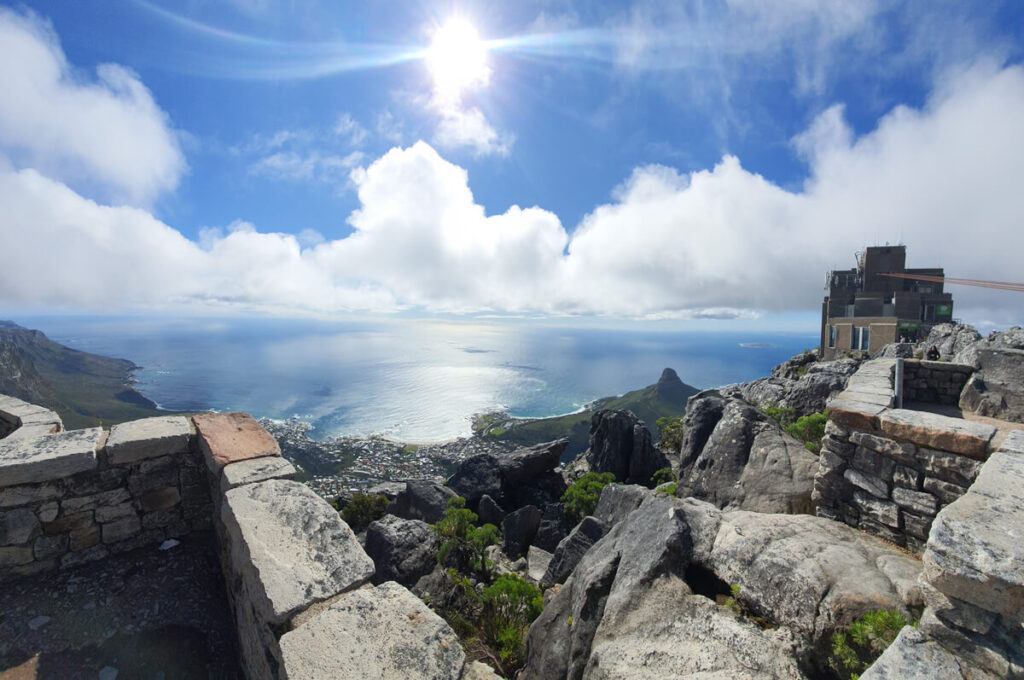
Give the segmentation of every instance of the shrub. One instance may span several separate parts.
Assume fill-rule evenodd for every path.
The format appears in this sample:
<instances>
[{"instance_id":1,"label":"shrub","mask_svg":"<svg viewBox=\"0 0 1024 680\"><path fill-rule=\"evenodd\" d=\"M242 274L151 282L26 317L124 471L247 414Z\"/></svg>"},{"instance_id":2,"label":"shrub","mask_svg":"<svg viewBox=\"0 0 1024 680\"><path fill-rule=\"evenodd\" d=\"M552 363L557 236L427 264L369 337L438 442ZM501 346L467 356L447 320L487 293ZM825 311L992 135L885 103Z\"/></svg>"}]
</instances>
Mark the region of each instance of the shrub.
<instances>
[{"instance_id":1,"label":"shrub","mask_svg":"<svg viewBox=\"0 0 1024 680\"><path fill-rule=\"evenodd\" d=\"M496 543L500 537L500 531L494 524L485 524L480 527L474 526L479 516L465 508L465 499L461 497L450 498L444 516L432 527L440 542L437 559L440 564L451 562L461 571L472 570L480 574L485 580L489 580L489 570L490 564L485 555L487 547Z\"/></svg>"},{"instance_id":2,"label":"shrub","mask_svg":"<svg viewBox=\"0 0 1024 680\"><path fill-rule=\"evenodd\" d=\"M651 476L650 485L653 488L669 482L674 482L676 480L671 467L666 467L658 470Z\"/></svg>"},{"instance_id":3,"label":"shrub","mask_svg":"<svg viewBox=\"0 0 1024 680\"><path fill-rule=\"evenodd\" d=\"M780 426L785 427L793 423L796 418L796 414L795 409L787 407L779 407L775 401L769 400L764 403L761 409L764 413L777 422Z\"/></svg>"},{"instance_id":4,"label":"shrub","mask_svg":"<svg viewBox=\"0 0 1024 680\"><path fill-rule=\"evenodd\" d=\"M586 516L592 514L597 505L598 500L602 490L607 484L614 482L615 478L613 473L597 473L591 472L584 475L574 482L564 493L561 499L565 506L566 512L577 522L581 520Z\"/></svg>"},{"instance_id":5,"label":"shrub","mask_svg":"<svg viewBox=\"0 0 1024 680\"><path fill-rule=\"evenodd\" d=\"M683 417L660 417L656 422L658 433L658 447L663 450L667 451L676 452L680 451L683 441L684 428L683 425Z\"/></svg>"},{"instance_id":6,"label":"shrub","mask_svg":"<svg viewBox=\"0 0 1024 680\"><path fill-rule=\"evenodd\" d=\"M802 416L784 429L796 439L804 443L807 448L816 453L820 451L822 438L824 437L828 416L826 410L806 416Z\"/></svg>"},{"instance_id":7,"label":"shrub","mask_svg":"<svg viewBox=\"0 0 1024 680\"><path fill-rule=\"evenodd\" d=\"M903 615L894 610L875 610L867 613L852 623L845 632L834 632L831 638L832 652L827 664L842 678L854 680L875 661L892 642L902 628L910 623Z\"/></svg>"},{"instance_id":8,"label":"shrub","mask_svg":"<svg viewBox=\"0 0 1024 680\"><path fill-rule=\"evenodd\" d=\"M383 517L389 502L386 496L362 493L355 493L350 500L341 511L342 518L353 530L358 531L364 529L371 523Z\"/></svg>"},{"instance_id":9,"label":"shrub","mask_svg":"<svg viewBox=\"0 0 1024 680\"><path fill-rule=\"evenodd\" d=\"M522 664L523 638L528 627L543 609L543 601L540 591L532 585L514 574L503 574L497 578L493 584L485 588L481 596L482 610L481 628L485 641L497 652L505 674L511 677Z\"/></svg>"},{"instance_id":10,"label":"shrub","mask_svg":"<svg viewBox=\"0 0 1024 680\"><path fill-rule=\"evenodd\" d=\"M663 494L669 496L675 496L678 490L678 486L676 482L672 482L657 490L657 494Z\"/></svg>"}]
</instances>

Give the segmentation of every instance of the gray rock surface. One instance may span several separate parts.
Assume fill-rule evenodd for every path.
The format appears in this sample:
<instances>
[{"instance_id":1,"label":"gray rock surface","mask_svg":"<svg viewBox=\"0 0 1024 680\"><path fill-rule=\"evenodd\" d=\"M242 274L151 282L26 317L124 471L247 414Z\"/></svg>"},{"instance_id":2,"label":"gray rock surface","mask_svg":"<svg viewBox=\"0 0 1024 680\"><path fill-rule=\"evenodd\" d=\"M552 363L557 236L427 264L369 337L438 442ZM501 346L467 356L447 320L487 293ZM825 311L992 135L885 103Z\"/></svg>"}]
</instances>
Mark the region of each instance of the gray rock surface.
<instances>
[{"instance_id":1,"label":"gray rock surface","mask_svg":"<svg viewBox=\"0 0 1024 680\"><path fill-rule=\"evenodd\" d=\"M608 484L603 488L593 515L608 527L613 526L622 520L637 508L648 497L652 495L651 490L639 485Z\"/></svg>"},{"instance_id":2,"label":"gray rock surface","mask_svg":"<svg viewBox=\"0 0 1024 680\"><path fill-rule=\"evenodd\" d=\"M283 635L280 642L284 671L281 676L290 680L311 680L325 678L372 678L382 680L408 680L413 677L428 680L450 680L461 677L465 661L465 655L457 637L448 625L409 591L397 584L391 582L372 588L364 588L346 595L300 627Z\"/></svg>"},{"instance_id":3,"label":"gray rock surface","mask_svg":"<svg viewBox=\"0 0 1024 680\"><path fill-rule=\"evenodd\" d=\"M527 564L527 575L534 583L540 583L544 576L553 557L551 553L535 546L530 546L527 552L526 558Z\"/></svg>"},{"instance_id":4,"label":"gray rock surface","mask_svg":"<svg viewBox=\"0 0 1024 680\"><path fill-rule=\"evenodd\" d=\"M367 582L375 572L373 562L358 544L352 531L341 519L337 512L304 484L288 480L271 480L232 489L225 494L220 515L227 535L232 572L241 576L258 617L275 625L283 624L293 615L309 606Z\"/></svg>"},{"instance_id":5,"label":"gray rock surface","mask_svg":"<svg viewBox=\"0 0 1024 680\"><path fill-rule=\"evenodd\" d=\"M448 507L449 499L457 497L457 493L446 486L425 480L409 480L402 491L397 494L387 507L387 513L406 519L421 520L429 524L437 523L443 516Z\"/></svg>"},{"instance_id":6,"label":"gray rock surface","mask_svg":"<svg viewBox=\"0 0 1024 680\"><path fill-rule=\"evenodd\" d=\"M645 424L629 411L599 410L592 417L588 448L584 455L592 472L612 472L618 481L646 484L655 472L669 466L668 458L652 445L651 435Z\"/></svg>"},{"instance_id":7,"label":"gray rock surface","mask_svg":"<svg viewBox=\"0 0 1024 680\"><path fill-rule=\"evenodd\" d=\"M483 495L480 500L477 511L479 523L482 524L490 523L496 526L500 526L506 514L500 505L492 498L488 495Z\"/></svg>"},{"instance_id":8,"label":"gray rock surface","mask_svg":"<svg viewBox=\"0 0 1024 680\"><path fill-rule=\"evenodd\" d=\"M274 479L292 479L296 473L294 465L282 457L269 456L265 457L250 459L228 464L224 467L220 480L221 491L224 492L242 485Z\"/></svg>"},{"instance_id":9,"label":"gray rock surface","mask_svg":"<svg viewBox=\"0 0 1024 680\"><path fill-rule=\"evenodd\" d=\"M89 428L45 435L29 440L13 440L6 438L0 441L0 486L9 486L60 479L79 472L95 469L97 465L97 448L103 435L103 428Z\"/></svg>"},{"instance_id":10,"label":"gray rock surface","mask_svg":"<svg viewBox=\"0 0 1024 680\"><path fill-rule=\"evenodd\" d=\"M547 584L563 583L570 575L586 552L608 532L608 525L595 517L589 516L584 518L556 548L545 572L540 581Z\"/></svg>"},{"instance_id":11,"label":"gray rock surface","mask_svg":"<svg viewBox=\"0 0 1024 680\"><path fill-rule=\"evenodd\" d=\"M930 347L934 346L938 349L941 359L961 363L958 359L959 355L982 338L973 326L963 324L943 323L933 327L928 336L920 345L921 349L926 352Z\"/></svg>"},{"instance_id":12,"label":"gray rock surface","mask_svg":"<svg viewBox=\"0 0 1024 680\"><path fill-rule=\"evenodd\" d=\"M770 404L781 407L794 409L797 417L823 411L828 400L843 390L848 380L860 364L858 360L846 358L824 362L814 362L815 353L809 355L798 355L775 368L771 377L757 379L753 381L724 387L719 390L722 394L740 398L752 404L762 408Z\"/></svg>"},{"instance_id":13,"label":"gray rock surface","mask_svg":"<svg viewBox=\"0 0 1024 680\"><path fill-rule=\"evenodd\" d=\"M977 350L977 371L968 381L961 395L960 404L961 408L986 416L1018 422L1024 422L1024 349L994 348Z\"/></svg>"},{"instance_id":14,"label":"gray rock surface","mask_svg":"<svg viewBox=\"0 0 1024 680\"><path fill-rule=\"evenodd\" d=\"M542 511L535 506L526 506L508 515L503 519L502 530L503 550L509 558L515 559L523 555L534 539L541 521Z\"/></svg>"},{"instance_id":15,"label":"gray rock surface","mask_svg":"<svg viewBox=\"0 0 1024 680\"><path fill-rule=\"evenodd\" d=\"M561 503L548 503L543 506L541 520L534 538L532 544L548 552L553 552L557 546L568 534L572 527Z\"/></svg>"},{"instance_id":16,"label":"gray rock surface","mask_svg":"<svg viewBox=\"0 0 1024 680\"><path fill-rule=\"evenodd\" d=\"M518 449L509 453L502 454L497 459L505 488L516 485L533 479L541 474L558 466L560 456L569 443L569 439L560 439L555 441L539 444L532 447Z\"/></svg>"},{"instance_id":17,"label":"gray rock surface","mask_svg":"<svg viewBox=\"0 0 1024 680\"><path fill-rule=\"evenodd\" d=\"M366 531L365 550L374 563L376 570L373 581L378 584L388 581L395 581L407 586L414 585L419 579L432 571L437 562L438 540L432 528L421 520L405 519L390 514L386 516L370 524Z\"/></svg>"},{"instance_id":18,"label":"gray rock surface","mask_svg":"<svg viewBox=\"0 0 1024 680\"><path fill-rule=\"evenodd\" d=\"M916 628L908 626L902 629L896 639L883 653L867 671L860 675L861 680L994 680L994 676L978 671L964 673L964 663L936 642L929 639Z\"/></svg>"},{"instance_id":19,"label":"gray rock surface","mask_svg":"<svg viewBox=\"0 0 1024 680\"><path fill-rule=\"evenodd\" d=\"M712 390L692 397L683 421L687 432L680 454L678 493L680 497L692 496L725 508L749 509L764 512L807 513L811 511L811 496L818 464L817 457L751 405L739 398L725 397Z\"/></svg>"},{"instance_id":20,"label":"gray rock surface","mask_svg":"<svg viewBox=\"0 0 1024 680\"><path fill-rule=\"evenodd\" d=\"M109 462L115 465L129 463L144 459L188 452L191 431L188 420L181 416L163 416L137 420L115 425L111 428L105 447Z\"/></svg>"},{"instance_id":21,"label":"gray rock surface","mask_svg":"<svg viewBox=\"0 0 1024 680\"><path fill-rule=\"evenodd\" d=\"M493 498L500 497L502 489L502 477L498 460L493 454L479 454L469 458L461 464L458 470L444 484L458 495L466 498L468 503L475 504L484 494L489 495Z\"/></svg>"}]
</instances>

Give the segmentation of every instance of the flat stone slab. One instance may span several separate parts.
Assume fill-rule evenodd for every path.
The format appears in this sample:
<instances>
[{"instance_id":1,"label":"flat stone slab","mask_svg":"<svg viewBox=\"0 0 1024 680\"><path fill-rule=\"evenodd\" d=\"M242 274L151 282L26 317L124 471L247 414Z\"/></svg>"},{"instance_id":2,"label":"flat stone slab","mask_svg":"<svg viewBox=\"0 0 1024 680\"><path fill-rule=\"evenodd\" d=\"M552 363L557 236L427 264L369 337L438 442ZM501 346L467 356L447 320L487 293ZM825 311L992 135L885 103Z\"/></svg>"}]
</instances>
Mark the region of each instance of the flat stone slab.
<instances>
[{"instance_id":1,"label":"flat stone slab","mask_svg":"<svg viewBox=\"0 0 1024 680\"><path fill-rule=\"evenodd\" d=\"M104 431L101 427L50 434L27 440L11 440L7 438L0 440L0 487L59 479L80 472L95 469L97 465L97 448Z\"/></svg>"},{"instance_id":2,"label":"flat stone slab","mask_svg":"<svg viewBox=\"0 0 1024 680\"><path fill-rule=\"evenodd\" d=\"M33 424L31 425L22 425L8 434L2 441L8 442L15 441L23 441L37 438L47 434L55 433L60 431L60 426L55 424Z\"/></svg>"},{"instance_id":3,"label":"flat stone slab","mask_svg":"<svg viewBox=\"0 0 1024 680\"><path fill-rule=\"evenodd\" d=\"M110 463L117 465L129 463L144 459L187 452L189 447L190 428L187 418L180 416L165 416L141 419L112 426L105 448Z\"/></svg>"},{"instance_id":4,"label":"flat stone slab","mask_svg":"<svg viewBox=\"0 0 1024 680\"><path fill-rule=\"evenodd\" d=\"M448 624L405 588L392 581L373 588L360 589L343 597L308 622L282 636L280 642L285 677L289 680L318 680L322 678L372 678L376 680L407 680L411 678L446 680L460 678L465 662L465 655L457 637Z\"/></svg>"},{"instance_id":5,"label":"flat stone slab","mask_svg":"<svg viewBox=\"0 0 1024 680\"><path fill-rule=\"evenodd\" d=\"M974 483L962 497L939 512L933 524L922 560L926 580L945 595L962 600L988 611L1007 616L1024 616L1024 457L1013 453L996 452L986 462Z\"/></svg>"},{"instance_id":6,"label":"flat stone slab","mask_svg":"<svg viewBox=\"0 0 1024 680\"><path fill-rule=\"evenodd\" d=\"M276 440L254 419L247 413L227 413L225 414L201 414L192 417L197 429L199 444L210 471L218 475L225 465L243 460L268 456L281 456L280 448Z\"/></svg>"},{"instance_id":7,"label":"flat stone slab","mask_svg":"<svg viewBox=\"0 0 1024 680\"><path fill-rule=\"evenodd\" d=\"M1006 452L1024 455L1024 430L1012 430L1000 447L1000 450Z\"/></svg>"},{"instance_id":8,"label":"flat stone slab","mask_svg":"<svg viewBox=\"0 0 1024 680\"><path fill-rule=\"evenodd\" d=\"M877 430L877 418L886 408L885 406L842 398L842 394L838 397L828 402L826 406L830 419L845 428L865 431Z\"/></svg>"},{"instance_id":9,"label":"flat stone slab","mask_svg":"<svg viewBox=\"0 0 1024 680\"><path fill-rule=\"evenodd\" d=\"M222 492L244 485L275 479L291 479L297 473L294 465L282 457L262 457L229 464L224 467L220 482Z\"/></svg>"},{"instance_id":10,"label":"flat stone slab","mask_svg":"<svg viewBox=\"0 0 1024 680\"><path fill-rule=\"evenodd\" d=\"M303 484L288 480L269 480L232 489L225 494L221 515L229 543L232 572L240 575L252 601L254 611L260 619L273 625L281 625L308 606L364 584L374 574L374 563L365 553L350 529L331 506Z\"/></svg>"},{"instance_id":11,"label":"flat stone slab","mask_svg":"<svg viewBox=\"0 0 1024 680\"><path fill-rule=\"evenodd\" d=\"M884 434L930 448L958 453L982 460L986 458L989 443L996 432L996 428L990 425L926 412L903 409L893 409L887 411L879 417L880 428Z\"/></svg>"},{"instance_id":12,"label":"flat stone slab","mask_svg":"<svg viewBox=\"0 0 1024 680\"><path fill-rule=\"evenodd\" d=\"M893 396L890 390L886 390L887 393L880 393L880 390L874 390L870 389L862 390L858 387L854 387L843 391L839 396L840 399L882 406L888 408L893 406Z\"/></svg>"}]
</instances>

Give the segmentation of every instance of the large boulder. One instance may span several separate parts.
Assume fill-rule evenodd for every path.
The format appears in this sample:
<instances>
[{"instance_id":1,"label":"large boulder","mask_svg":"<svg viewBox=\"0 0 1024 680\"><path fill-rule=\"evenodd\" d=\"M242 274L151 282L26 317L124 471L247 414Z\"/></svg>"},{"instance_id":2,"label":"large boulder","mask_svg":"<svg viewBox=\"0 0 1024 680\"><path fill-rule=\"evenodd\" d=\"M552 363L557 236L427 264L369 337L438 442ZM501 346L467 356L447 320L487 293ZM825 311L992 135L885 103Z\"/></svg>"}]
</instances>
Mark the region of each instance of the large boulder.
<instances>
[{"instance_id":1,"label":"large boulder","mask_svg":"<svg viewBox=\"0 0 1024 680\"><path fill-rule=\"evenodd\" d=\"M406 519L421 520L429 524L437 523L443 516L448 507L448 500L457 496L454 491L440 484L424 480L411 480L406 483L405 489L398 493L387 507L387 513Z\"/></svg>"},{"instance_id":2,"label":"large boulder","mask_svg":"<svg viewBox=\"0 0 1024 680\"><path fill-rule=\"evenodd\" d=\"M411 519L403 519L393 515L387 515L369 525L366 532L365 551L373 559L376 571L372 581L377 584L387 581L396 581L407 586L414 585L419 579L432 571L437 561L438 539L430 526L422 521Z\"/></svg>"},{"instance_id":3,"label":"large boulder","mask_svg":"<svg viewBox=\"0 0 1024 680\"><path fill-rule=\"evenodd\" d=\"M608 525L595 517L589 516L583 519L557 546L541 582L550 585L564 582L568 578L584 555L589 549L607 533Z\"/></svg>"},{"instance_id":4,"label":"large boulder","mask_svg":"<svg viewBox=\"0 0 1024 680\"><path fill-rule=\"evenodd\" d=\"M567 536L572 527L570 522L561 503L548 503L543 506L542 517L532 544L548 552L553 552L561 541Z\"/></svg>"},{"instance_id":5,"label":"large boulder","mask_svg":"<svg viewBox=\"0 0 1024 680\"><path fill-rule=\"evenodd\" d=\"M747 402L734 397L726 397L715 391L706 391L690 399L684 419L685 436L680 455L678 496L690 496L711 502L721 508L754 510L760 512L807 513L812 511L811 495L818 464L817 457L780 428L777 424Z\"/></svg>"},{"instance_id":6,"label":"large boulder","mask_svg":"<svg viewBox=\"0 0 1024 680\"><path fill-rule=\"evenodd\" d=\"M585 457L592 471L600 473L609 472L615 475L616 480L644 484L648 483L655 472L669 466L668 458L652 445L651 435L645 424L629 411L609 410L599 410L592 416L588 448Z\"/></svg>"},{"instance_id":7,"label":"large boulder","mask_svg":"<svg viewBox=\"0 0 1024 680\"><path fill-rule=\"evenodd\" d=\"M639 507L643 500L652 495L651 490L643 486L637 485L608 484L602 490L594 513L595 517L609 527L613 526L622 520Z\"/></svg>"},{"instance_id":8,"label":"large boulder","mask_svg":"<svg viewBox=\"0 0 1024 680\"><path fill-rule=\"evenodd\" d=\"M789 364L809 355L799 355L776 367L770 377L724 387L718 390L723 394L740 398L762 408L770 404L781 407L793 409L798 417L822 411L830 398L843 390L849 377L855 373L860 363L857 359L845 358L832 361L822 362L802 360L795 369Z\"/></svg>"},{"instance_id":9,"label":"large boulder","mask_svg":"<svg viewBox=\"0 0 1024 680\"><path fill-rule=\"evenodd\" d=\"M566 438L498 455L484 453L473 456L464 461L445 484L458 495L464 497L471 508L476 509L483 496L488 496L506 510L511 511L531 504L541 506L547 503L557 501L566 488L564 478L555 470L559 463L559 458L569 442Z\"/></svg>"},{"instance_id":10,"label":"large boulder","mask_svg":"<svg viewBox=\"0 0 1024 680\"><path fill-rule=\"evenodd\" d=\"M498 458L499 467L502 477L504 487L508 488L529 481L558 466L560 457L570 441L566 438L537 445L532 447L519 449L502 455Z\"/></svg>"},{"instance_id":11,"label":"large boulder","mask_svg":"<svg viewBox=\"0 0 1024 680\"><path fill-rule=\"evenodd\" d=\"M980 340L981 336L974 327L966 324L943 323L933 326L927 337L921 344L921 349L925 352L934 345L939 352L940 359L951 360L970 346Z\"/></svg>"},{"instance_id":12,"label":"large boulder","mask_svg":"<svg viewBox=\"0 0 1024 680\"><path fill-rule=\"evenodd\" d=\"M515 559L523 555L533 541L541 522L542 512L537 506L529 505L509 514L504 518L502 526L503 550L508 557Z\"/></svg>"},{"instance_id":13,"label":"large boulder","mask_svg":"<svg viewBox=\"0 0 1024 680\"><path fill-rule=\"evenodd\" d=\"M1024 422L1024 349L1000 348L983 348L975 350L977 370L968 381L961 394L960 408L982 415L1018 422Z\"/></svg>"},{"instance_id":14,"label":"large boulder","mask_svg":"<svg viewBox=\"0 0 1024 680\"><path fill-rule=\"evenodd\" d=\"M497 457L491 454L484 453L473 456L465 460L448 480L445 485L458 495L464 497L470 503L475 505L483 495L489 495L493 498L501 496L502 486L502 478L500 466Z\"/></svg>"}]
</instances>

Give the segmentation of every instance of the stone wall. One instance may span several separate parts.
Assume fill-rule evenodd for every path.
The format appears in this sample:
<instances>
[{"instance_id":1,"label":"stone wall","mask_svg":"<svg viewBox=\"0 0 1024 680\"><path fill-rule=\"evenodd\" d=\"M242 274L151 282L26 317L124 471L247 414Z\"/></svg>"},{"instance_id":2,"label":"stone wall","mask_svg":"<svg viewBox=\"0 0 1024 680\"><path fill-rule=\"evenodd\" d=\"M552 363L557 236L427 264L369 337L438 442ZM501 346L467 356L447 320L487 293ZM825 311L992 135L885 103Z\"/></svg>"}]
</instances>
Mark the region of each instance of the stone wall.
<instances>
[{"instance_id":1,"label":"stone wall","mask_svg":"<svg viewBox=\"0 0 1024 680\"><path fill-rule=\"evenodd\" d=\"M924 412L893 408L893 379L895 360L881 359L867 362L851 377L846 389L828 404L829 417L812 498L818 515L849 524L917 552L923 550L934 519L941 510L961 497L976 478L982 463L988 458L995 428L989 425Z\"/></svg>"},{"instance_id":2,"label":"stone wall","mask_svg":"<svg viewBox=\"0 0 1024 680\"><path fill-rule=\"evenodd\" d=\"M60 422L53 412L0 395L0 413L9 423L13 413L29 414L18 428L0 441L0 580L22 575L65 568L182 535L210 525L211 507L205 476L193 447L193 436L188 419L181 417L156 417L113 426L108 434L100 428L59 432Z\"/></svg>"},{"instance_id":3,"label":"stone wall","mask_svg":"<svg viewBox=\"0 0 1024 680\"><path fill-rule=\"evenodd\" d=\"M972 366L944 362L910 359L903 359L903 396L905 401L911 401L952 405L958 404L964 386L974 371Z\"/></svg>"}]
</instances>

